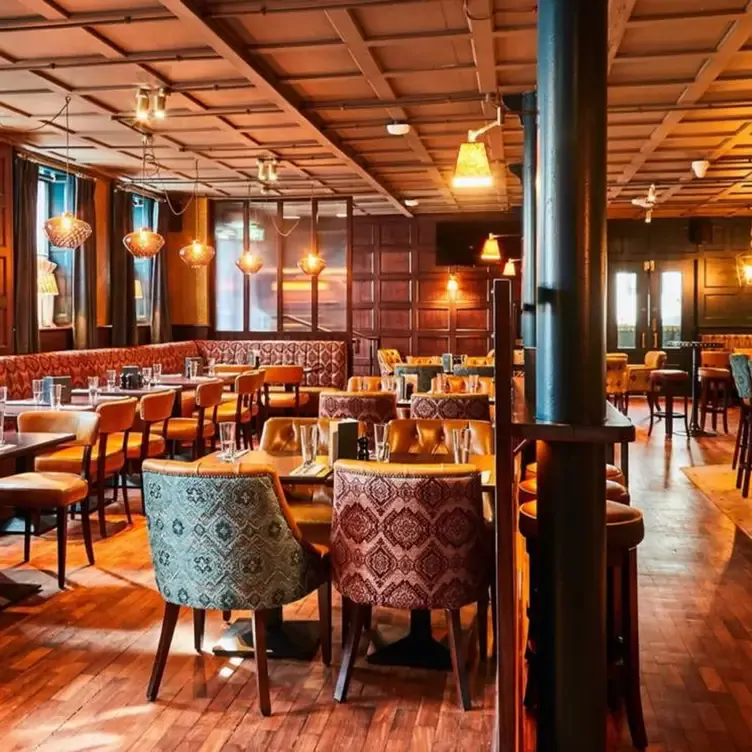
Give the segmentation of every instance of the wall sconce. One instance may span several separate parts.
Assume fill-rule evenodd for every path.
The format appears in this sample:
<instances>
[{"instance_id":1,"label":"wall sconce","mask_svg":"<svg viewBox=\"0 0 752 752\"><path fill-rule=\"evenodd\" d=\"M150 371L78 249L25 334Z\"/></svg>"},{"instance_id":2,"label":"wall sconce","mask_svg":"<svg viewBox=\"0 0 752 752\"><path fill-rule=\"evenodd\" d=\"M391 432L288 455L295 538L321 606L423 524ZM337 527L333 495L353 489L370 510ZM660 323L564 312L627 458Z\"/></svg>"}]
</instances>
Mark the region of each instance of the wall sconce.
<instances>
[{"instance_id":1,"label":"wall sconce","mask_svg":"<svg viewBox=\"0 0 752 752\"><path fill-rule=\"evenodd\" d=\"M459 289L458 281L452 272L449 276L447 283L447 290L448 296L450 300L455 300Z\"/></svg>"},{"instance_id":2,"label":"wall sconce","mask_svg":"<svg viewBox=\"0 0 752 752\"><path fill-rule=\"evenodd\" d=\"M459 149L452 181L453 188L462 188L491 187L493 183L493 177L485 144L476 140L482 135L493 128L502 126L502 111L498 106L496 120L483 126L476 130L468 130L468 140L462 143Z\"/></svg>"},{"instance_id":3,"label":"wall sconce","mask_svg":"<svg viewBox=\"0 0 752 752\"><path fill-rule=\"evenodd\" d=\"M506 262L502 271L502 275L506 277L516 277L516 268L514 262L514 260L510 258Z\"/></svg>"},{"instance_id":4,"label":"wall sconce","mask_svg":"<svg viewBox=\"0 0 752 752\"><path fill-rule=\"evenodd\" d=\"M480 261L488 263L501 263L501 258L500 249L497 236L490 234L483 244Z\"/></svg>"},{"instance_id":5,"label":"wall sconce","mask_svg":"<svg viewBox=\"0 0 752 752\"><path fill-rule=\"evenodd\" d=\"M752 286L752 227L750 227L750 251L736 256L736 265L738 281L741 287Z\"/></svg>"}]
</instances>

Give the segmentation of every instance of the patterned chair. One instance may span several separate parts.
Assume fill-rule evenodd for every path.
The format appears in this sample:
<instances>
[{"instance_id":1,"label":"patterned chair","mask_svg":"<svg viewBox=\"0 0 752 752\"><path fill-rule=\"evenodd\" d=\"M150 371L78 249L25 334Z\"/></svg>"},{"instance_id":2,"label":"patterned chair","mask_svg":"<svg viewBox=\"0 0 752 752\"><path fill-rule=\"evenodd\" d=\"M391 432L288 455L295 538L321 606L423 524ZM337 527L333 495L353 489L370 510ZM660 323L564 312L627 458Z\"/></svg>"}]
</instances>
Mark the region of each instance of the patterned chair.
<instances>
[{"instance_id":1,"label":"patterned chair","mask_svg":"<svg viewBox=\"0 0 752 752\"><path fill-rule=\"evenodd\" d=\"M277 475L270 467L238 464L223 466L204 460L188 463L151 459L144 464L144 487L150 544L158 590L166 602L160 640L147 693L150 702L157 698L171 642L181 607L193 608L195 649L201 651L206 610L252 609L259 703L262 714L271 714L266 649L265 620L267 611L300 600L318 588L319 608L323 663L329 665L331 653L331 604L328 554L304 540L286 503Z\"/></svg>"},{"instance_id":2,"label":"patterned chair","mask_svg":"<svg viewBox=\"0 0 752 752\"><path fill-rule=\"evenodd\" d=\"M333 419L352 419L360 421L364 425L366 434L373 443L374 423L387 423L397 417L396 395L391 392L323 392L320 397L319 410L319 417Z\"/></svg>"},{"instance_id":3,"label":"patterned chair","mask_svg":"<svg viewBox=\"0 0 752 752\"><path fill-rule=\"evenodd\" d=\"M750 449L752 434L752 373L750 369L750 359L748 355L736 353L730 356L730 367L735 386L740 399L740 417L732 463L732 467L737 469L736 488L742 488L742 495L748 494L751 472L752 474L752 458L750 454Z\"/></svg>"},{"instance_id":4,"label":"patterned chair","mask_svg":"<svg viewBox=\"0 0 752 752\"><path fill-rule=\"evenodd\" d=\"M651 386L650 375L653 370L659 370L664 368L667 360L667 353L664 351L650 351L645 354L644 364L629 364L627 368L629 381L628 394L642 394L647 396L651 390Z\"/></svg>"},{"instance_id":5,"label":"patterned chair","mask_svg":"<svg viewBox=\"0 0 752 752\"><path fill-rule=\"evenodd\" d=\"M411 398L410 411L410 417L420 419L457 420L470 420L491 421L489 396L485 394L456 394L430 393L428 394L413 394Z\"/></svg>"},{"instance_id":6,"label":"patterned chair","mask_svg":"<svg viewBox=\"0 0 752 752\"><path fill-rule=\"evenodd\" d=\"M334 582L350 615L343 658L334 696L337 701L345 701L363 626L369 619L373 606L402 609L445 609L447 617L454 675L461 707L468 711L470 703L460 622L460 608L471 603L486 602L491 570L492 538L487 534L482 513L480 473L466 465L445 466L385 464L339 460L335 466L334 491L335 495L331 550ZM480 617L479 628L485 629L485 619Z\"/></svg>"},{"instance_id":7,"label":"patterned chair","mask_svg":"<svg viewBox=\"0 0 752 752\"><path fill-rule=\"evenodd\" d=\"M628 358L627 354L621 353L606 353L606 393L607 399L612 402L616 408L626 415L628 412L628 398L629 394L628 389L629 384L628 363Z\"/></svg>"},{"instance_id":8,"label":"patterned chair","mask_svg":"<svg viewBox=\"0 0 752 752\"><path fill-rule=\"evenodd\" d=\"M398 350L394 349L377 349L377 358L380 370L380 374L383 376L393 375L395 365L403 362L402 357Z\"/></svg>"}]
</instances>

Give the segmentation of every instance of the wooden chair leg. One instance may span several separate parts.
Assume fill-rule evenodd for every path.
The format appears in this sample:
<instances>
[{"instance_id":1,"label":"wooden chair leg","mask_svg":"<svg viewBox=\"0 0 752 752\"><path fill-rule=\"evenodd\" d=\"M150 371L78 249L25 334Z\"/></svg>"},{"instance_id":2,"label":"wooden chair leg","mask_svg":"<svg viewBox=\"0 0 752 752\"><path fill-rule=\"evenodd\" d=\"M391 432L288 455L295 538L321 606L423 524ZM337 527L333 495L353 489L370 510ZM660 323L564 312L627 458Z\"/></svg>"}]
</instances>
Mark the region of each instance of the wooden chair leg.
<instances>
[{"instance_id":1,"label":"wooden chair leg","mask_svg":"<svg viewBox=\"0 0 752 752\"><path fill-rule=\"evenodd\" d=\"M331 581L328 580L318 587L318 604L319 614L320 636L322 651L322 661L325 666L329 666L331 662L332 642L331 631L332 633L331 612Z\"/></svg>"},{"instance_id":2,"label":"wooden chair leg","mask_svg":"<svg viewBox=\"0 0 752 752\"><path fill-rule=\"evenodd\" d=\"M200 654L202 651L202 646L204 633L206 612L202 609L198 609L194 608L193 611L194 637L194 645L196 652Z\"/></svg>"},{"instance_id":3,"label":"wooden chair leg","mask_svg":"<svg viewBox=\"0 0 752 752\"><path fill-rule=\"evenodd\" d=\"M32 535L32 519L30 510L24 510L24 550L23 559L24 563L30 562L31 533Z\"/></svg>"},{"instance_id":4,"label":"wooden chair leg","mask_svg":"<svg viewBox=\"0 0 752 752\"><path fill-rule=\"evenodd\" d=\"M128 496L127 485L127 476L126 471L124 468L121 474L122 491L123 495L124 508L126 515L128 525L132 525L132 519ZM117 477L116 482L117 484Z\"/></svg>"},{"instance_id":5,"label":"wooden chair leg","mask_svg":"<svg viewBox=\"0 0 752 752\"><path fill-rule=\"evenodd\" d=\"M729 396L730 386L728 382L724 382L723 387L722 417L723 423L723 429L725 434L729 434L728 423L728 418Z\"/></svg>"},{"instance_id":6,"label":"wooden chair leg","mask_svg":"<svg viewBox=\"0 0 752 752\"><path fill-rule=\"evenodd\" d=\"M741 488L743 473L743 468L746 457L749 434L749 419L747 411L743 408L742 414L740 420L738 437L739 445L739 452L737 458L737 472L736 487Z\"/></svg>"},{"instance_id":7,"label":"wooden chair leg","mask_svg":"<svg viewBox=\"0 0 752 752\"><path fill-rule=\"evenodd\" d=\"M650 423L648 433L649 437L652 433L654 423L655 403L655 398L654 394L651 390L647 395L648 407L649 405Z\"/></svg>"},{"instance_id":8,"label":"wooden chair leg","mask_svg":"<svg viewBox=\"0 0 752 752\"><path fill-rule=\"evenodd\" d=\"M106 538L107 534L105 514L105 496L104 479L97 479L97 511L99 523L100 535L101 538Z\"/></svg>"},{"instance_id":9,"label":"wooden chair leg","mask_svg":"<svg viewBox=\"0 0 752 752\"><path fill-rule=\"evenodd\" d=\"M81 526L85 549L87 556L88 563L93 566L95 562L92 541L90 517L90 512L87 498L81 504Z\"/></svg>"},{"instance_id":10,"label":"wooden chair leg","mask_svg":"<svg viewBox=\"0 0 752 752\"><path fill-rule=\"evenodd\" d=\"M67 508L60 506L57 510L57 537L58 585L60 590L65 589L66 569L67 539L67 531L68 519Z\"/></svg>"},{"instance_id":11,"label":"wooden chair leg","mask_svg":"<svg viewBox=\"0 0 752 752\"><path fill-rule=\"evenodd\" d=\"M365 613L368 608L348 601L349 615L346 643L343 652L340 671L338 676L333 699L341 703L346 701L347 693L357 655Z\"/></svg>"},{"instance_id":12,"label":"wooden chair leg","mask_svg":"<svg viewBox=\"0 0 752 752\"><path fill-rule=\"evenodd\" d=\"M688 437L689 435L689 418L688 397L684 395L683 402L684 424L685 428L685 432Z\"/></svg>"},{"instance_id":13,"label":"wooden chair leg","mask_svg":"<svg viewBox=\"0 0 752 752\"><path fill-rule=\"evenodd\" d=\"M159 643L153 666L151 677L147 690L147 700L154 702L157 698L164 670L180 609L178 605L169 603L165 603L165 607Z\"/></svg>"},{"instance_id":14,"label":"wooden chair leg","mask_svg":"<svg viewBox=\"0 0 752 752\"><path fill-rule=\"evenodd\" d=\"M446 613L449 630L449 639L452 664L459 703L462 709L466 711L470 710L471 706L463 645L461 622L459 609L448 609Z\"/></svg>"},{"instance_id":15,"label":"wooden chair leg","mask_svg":"<svg viewBox=\"0 0 752 752\"><path fill-rule=\"evenodd\" d=\"M627 560L622 568L622 596L624 600L623 613L625 655L624 678L625 703L628 722L633 744L637 749L645 749L648 744L641 699L640 686L637 578L637 569L636 548L627 553Z\"/></svg>"},{"instance_id":16,"label":"wooden chair leg","mask_svg":"<svg viewBox=\"0 0 752 752\"><path fill-rule=\"evenodd\" d=\"M740 409L739 424L738 424L734 451L732 461L732 469L737 469L737 464L738 464L741 441L743 432L743 428L745 424L745 413L743 405Z\"/></svg>"},{"instance_id":17,"label":"wooden chair leg","mask_svg":"<svg viewBox=\"0 0 752 752\"><path fill-rule=\"evenodd\" d=\"M265 716L269 716L271 712L267 656L265 622L265 612L262 610L252 612L252 619L254 646L254 651L256 663L257 677L257 687L260 711Z\"/></svg>"},{"instance_id":18,"label":"wooden chair leg","mask_svg":"<svg viewBox=\"0 0 752 752\"><path fill-rule=\"evenodd\" d=\"M481 662L486 662L488 654L488 609L489 603L488 594L486 593L483 599L478 601L476 618L478 634L479 657Z\"/></svg>"}]
</instances>

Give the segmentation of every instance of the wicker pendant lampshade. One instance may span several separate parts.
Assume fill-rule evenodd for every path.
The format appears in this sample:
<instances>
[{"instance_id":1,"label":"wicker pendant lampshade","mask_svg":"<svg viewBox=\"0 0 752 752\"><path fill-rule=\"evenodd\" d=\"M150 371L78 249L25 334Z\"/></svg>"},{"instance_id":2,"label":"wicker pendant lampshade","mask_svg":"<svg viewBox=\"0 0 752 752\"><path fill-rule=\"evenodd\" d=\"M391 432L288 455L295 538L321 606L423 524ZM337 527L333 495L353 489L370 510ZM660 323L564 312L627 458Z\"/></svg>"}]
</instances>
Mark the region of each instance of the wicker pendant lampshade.
<instances>
[{"instance_id":1,"label":"wicker pendant lampshade","mask_svg":"<svg viewBox=\"0 0 752 752\"><path fill-rule=\"evenodd\" d=\"M158 233L152 231L143 226L140 230L129 233L123 239L123 243L129 252L136 258L150 258L157 255L164 245L165 239Z\"/></svg>"},{"instance_id":2,"label":"wicker pendant lampshade","mask_svg":"<svg viewBox=\"0 0 752 752\"><path fill-rule=\"evenodd\" d=\"M46 220L43 225L44 231L51 244L56 247L71 249L81 246L91 236L92 228L90 224L76 217L71 213L66 211L60 215Z\"/></svg>"},{"instance_id":3,"label":"wicker pendant lampshade","mask_svg":"<svg viewBox=\"0 0 752 752\"><path fill-rule=\"evenodd\" d=\"M195 239L192 243L180 249L179 255L183 262L191 268L202 268L208 266L212 260L215 254L214 248Z\"/></svg>"},{"instance_id":4,"label":"wicker pendant lampshade","mask_svg":"<svg viewBox=\"0 0 752 752\"><path fill-rule=\"evenodd\" d=\"M299 261L298 266L304 273L310 276L317 276L322 273L326 266L326 262L316 253L309 253Z\"/></svg>"},{"instance_id":5,"label":"wicker pendant lampshade","mask_svg":"<svg viewBox=\"0 0 752 752\"><path fill-rule=\"evenodd\" d=\"M263 262L259 257L255 255L249 250L246 250L236 261L236 266L244 275L253 275L260 271L263 266Z\"/></svg>"}]
</instances>

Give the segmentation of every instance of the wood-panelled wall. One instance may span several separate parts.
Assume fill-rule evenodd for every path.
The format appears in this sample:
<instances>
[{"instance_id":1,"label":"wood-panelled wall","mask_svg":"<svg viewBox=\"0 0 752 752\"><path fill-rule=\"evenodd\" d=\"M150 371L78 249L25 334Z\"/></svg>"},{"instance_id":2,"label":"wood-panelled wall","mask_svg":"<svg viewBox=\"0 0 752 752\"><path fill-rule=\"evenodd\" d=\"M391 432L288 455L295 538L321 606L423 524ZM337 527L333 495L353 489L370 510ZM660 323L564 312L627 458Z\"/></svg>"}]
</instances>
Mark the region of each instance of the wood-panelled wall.
<instances>
[{"instance_id":1,"label":"wood-panelled wall","mask_svg":"<svg viewBox=\"0 0 752 752\"><path fill-rule=\"evenodd\" d=\"M451 299L447 289L450 268L435 266L437 219L452 219L448 217L407 218L386 216L382 217L355 217L353 232L353 330L372 337L379 337L381 348L396 348L404 355L439 355L447 352L484 355L492 348L492 331L490 293L492 279L500 274L499 267L458 267L453 270L460 286L455 298ZM369 366L369 341L358 337L354 363L356 373L367 373ZM486 216L462 215L463 220L490 219ZM517 277L516 296L519 300L519 281Z\"/></svg>"},{"instance_id":2,"label":"wood-panelled wall","mask_svg":"<svg viewBox=\"0 0 752 752\"><path fill-rule=\"evenodd\" d=\"M697 325L700 332L721 331L732 332L752 329L752 289L739 286L736 269L736 255L750 251L750 218L688 218L684 219L655 219L649 224L633 220L610 220L608 226L608 250L610 263L620 259L628 260L691 259L695 260L696 278Z\"/></svg>"}]
</instances>

